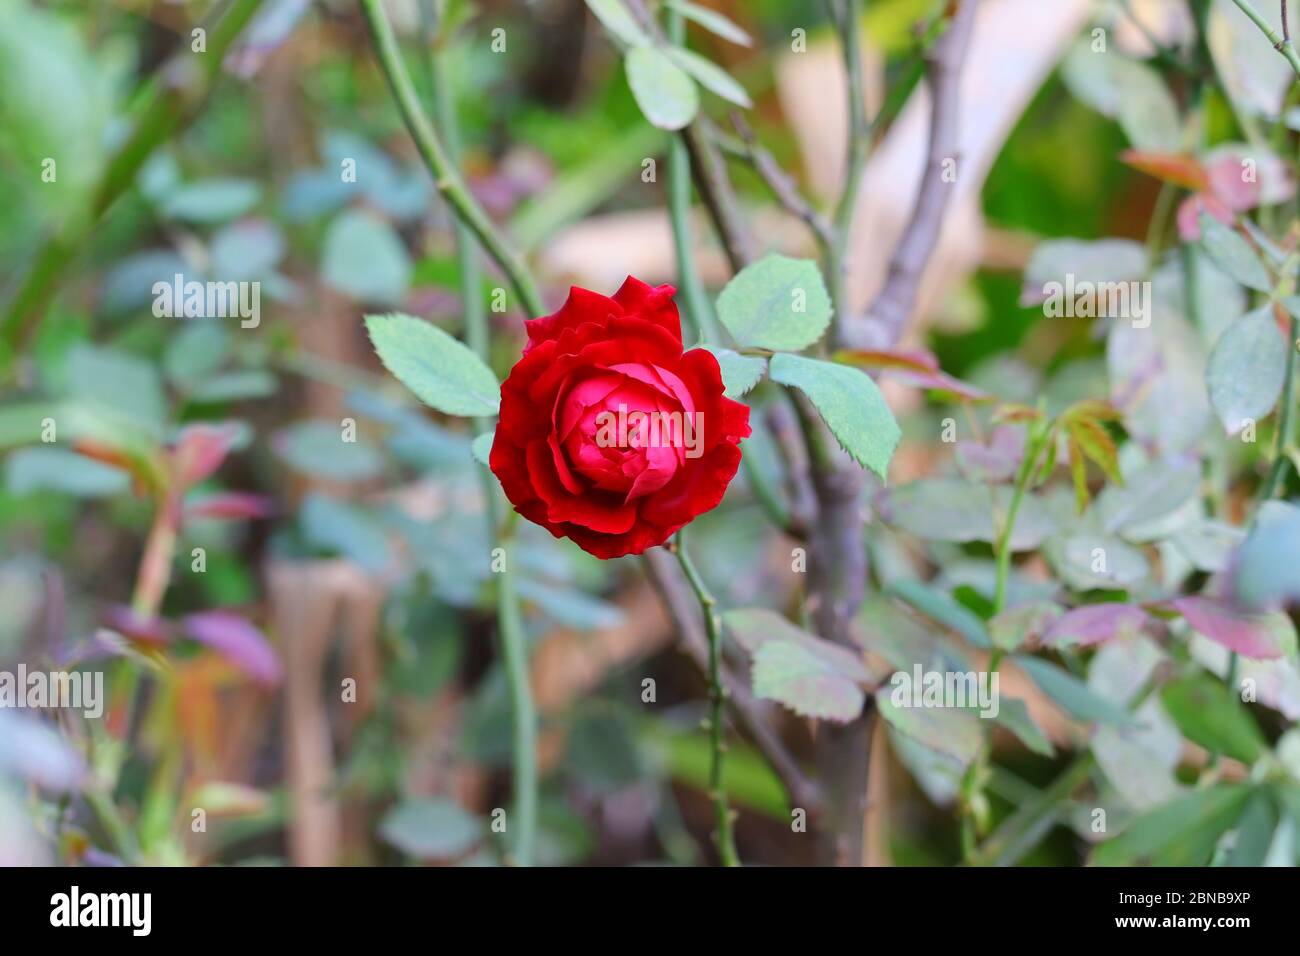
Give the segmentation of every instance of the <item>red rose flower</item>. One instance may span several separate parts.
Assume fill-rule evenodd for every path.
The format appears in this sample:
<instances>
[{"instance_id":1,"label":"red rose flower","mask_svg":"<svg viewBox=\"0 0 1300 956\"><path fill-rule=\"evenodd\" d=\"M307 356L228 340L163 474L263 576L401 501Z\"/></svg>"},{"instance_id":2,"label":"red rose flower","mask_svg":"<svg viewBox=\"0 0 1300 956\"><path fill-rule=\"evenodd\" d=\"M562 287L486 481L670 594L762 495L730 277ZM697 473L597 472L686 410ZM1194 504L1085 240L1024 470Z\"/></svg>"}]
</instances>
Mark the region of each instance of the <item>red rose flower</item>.
<instances>
[{"instance_id":1,"label":"red rose flower","mask_svg":"<svg viewBox=\"0 0 1300 956\"><path fill-rule=\"evenodd\" d=\"M750 434L748 406L726 398L718 362L707 349L684 351L673 286L651 287L630 276L612 299L575 286L557 313L526 322L529 342L502 387L499 421L489 461L509 500L521 515L603 559L639 553L668 539L674 532L719 503L741 460L739 441Z\"/></svg>"}]
</instances>

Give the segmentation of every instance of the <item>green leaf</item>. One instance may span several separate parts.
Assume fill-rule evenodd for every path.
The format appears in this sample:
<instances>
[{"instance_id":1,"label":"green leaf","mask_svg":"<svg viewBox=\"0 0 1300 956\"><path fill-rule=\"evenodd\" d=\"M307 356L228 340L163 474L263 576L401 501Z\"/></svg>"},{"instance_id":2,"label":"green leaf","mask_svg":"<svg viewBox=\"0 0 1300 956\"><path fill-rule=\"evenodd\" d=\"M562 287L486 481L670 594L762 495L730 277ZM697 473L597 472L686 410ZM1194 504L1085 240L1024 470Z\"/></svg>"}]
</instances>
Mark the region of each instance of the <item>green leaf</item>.
<instances>
[{"instance_id":1,"label":"green leaf","mask_svg":"<svg viewBox=\"0 0 1300 956\"><path fill-rule=\"evenodd\" d=\"M778 255L770 255L744 268L731 279L718 297L717 308L720 320L740 345L777 351L799 351L815 343L824 333L832 318L832 304L817 266L810 260L794 259Z\"/></svg>"},{"instance_id":2,"label":"green leaf","mask_svg":"<svg viewBox=\"0 0 1300 956\"><path fill-rule=\"evenodd\" d=\"M261 187L255 180L230 178L226 179L208 179L180 185L168 193L162 205L161 212L165 217L192 223L209 224L229 221L247 213L257 204L261 194Z\"/></svg>"},{"instance_id":3,"label":"green leaf","mask_svg":"<svg viewBox=\"0 0 1300 956\"><path fill-rule=\"evenodd\" d=\"M622 0L586 0L587 6L609 33L629 47L647 46L651 45L651 40L627 9Z\"/></svg>"},{"instance_id":4,"label":"green leaf","mask_svg":"<svg viewBox=\"0 0 1300 956\"><path fill-rule=\"evenodd\" d=\"M647 120L656 127L667 130L680 130L694 119L699 107L698 91L692 78L662 51L650 46L634 46L625 56L625 68L630 86L637 103Z\"/></svg>"},{"instance_id":5,"label":"green leaf","mask_svg":"<svg viewBox=\"0 0 1300 956\"><path fill-rule=\"evenodd\" d=\"M968 764L977 756L982 745L983 733L979 717L972 711L953 707L899 706L892 701L896 688L881 687L874 696L881 716L899 731L928 748L957 759L964 765Z\"/></svg>"},{"instance_id":6,"label":"green leaf","mask_svg":"<svg viewBox=\"0 0 1300 956\"><path fill-rule=\"evenodd\" d=\"M1236 840L1226 865L1233 867L1257 867L1263 865L1268 854L1279 818L1278 810L1268 791L1261 788L1252 795L1236 825Z\"/></svg>"},{"instance_id":7,"label":"green leaf","mask_svg":"<svg viewBox=\"0 0 1300 956\"><path fill-rule=\"evenodd\" d=\"M490 466L490 453L494 441L495 431L482 433L474 439L471 444L471 451L474 458L485 466Z\"/></svg>"},{"instance_id":8,"label":"green leaf","mask_svg":"<svg viewBox=\"0 0 1300 956\"><path fill-rule=\"evenodd\" d=\"M765 608L742 608L726 612L724 619L727 628L753 659L752 676L754 691L758 697L776 700L801 715L846 722L857 716L865 701L862 685L875 683L859 653L824 640L801 629L776 612Z\"/></svg>"},{"instance_id":9,"label":"green leaf","mask_svg":"<svg viewBox=\"0 0 1300 956\"><path fill-rule=\"evenodd\" d=\"M79 497L106 497L125 491L130 486L130 478L125 471L61 448L42 446L35 446L14 451L6 460L6 486L9 493L15 495L25 495L37 490L49 490Z\"/></svg>"},{"instance_id":10,"label":"green leaf","mask_svg":"<svg viewBox=\"0 0 1300 956\"><path fill-rule=\"evenodd\" d=\"M494 374L472 350L436 326L408 315L396 313L384 315L368 315L365 320L374 347L385 367L423 402L445 414L463 416L490 416L496 414L500 398L500 387Z\"/></svg>"},{"instance_id":11,"label":"green leaf","mask_svg":"<svg viewBox=\"0 0 1300 956\"><path fill-rule=\"evenodd\" d=\"M350 209L343 212L331 222L324 239L320 270L323 280L332 287L361 302L389 305L397 304L406 294L412 269L408 254L400 238L388 223L360 210Z\"/></svg>"},{"instance_id":12,"label":"green leaf","mask_svg":"<svg viewBox=\"0 0 1300 956\"><path fill-rule=\"evenodd\" d=\"M995 720L1018 738L1031 752L1050 757L1054 755L1054 750L1050 741L1033 719L1024 700L1003 697L1000 702L998 713Z\"/></svg>"},{"instance_id":13,"label":"green leaf","mask_svg":"<svg viewBox=\"0 0 1300 956\"><path fill-rule=\"evenodd\" d=\"M343 441L343 426L327 420L307 420L286 427L274 435L272 445L275 451L290 465L306 475L340 481L356 481L374 477L382 471L383 461L375 447L364 441Z\"/></svg>"},{"instance_id":14,"label":"green leaf","mask_svg":"<svg viewBox=\"0 0 1300 956\"><path fill-rule=\"evenodd\" d=\"M1279 330L1270 304L1229 325L1220 335L1210 355L1206 370L1206 382L1211 403L1228 433L1235 435L1246 426L1247 420L1256 421L1272 412L1282 391L1287 360L1288 343Z\"/></svg>"},{"instance_id":15,"label":"green leaf","mask_svg":"<svg viewBox=\"0 0 1300 956\"><path fill-rule=\"evenodd\" d=\"M1263 735L1255 721L1232 690L1208 675L1200 674L1184 678L1165 687L1161 698L1166 710L1185 737L1213 752L1221 753L1252 765L1267 748Z\"/></svg>"},{"instance_id":16,"label":"green leaf","mask_svg":"<svg viewBox=\"0 0 1300 956\"><path fill-rule=\"evenodd\" d=\"M704 346L718 360L725 388L725 396L736 400L756 386L766 372L768 364L766 359L760 356L746 356L729 349L713 346Z\"/></svg>"},{"instance_id":17,"label":"green leaf","mask_svg":"<svg viewBox=\"0 0 1300 956\"><path fill-rule=\"evenodd\" d=\"M166 415L166 402L160 378L154 365L133 355L112 348L78 344L69 353L65 372L67 393L73 398L114 420L140 427L154 437L161 437Z\"/></svg>"},{"instance_id":18,"label":"green leaf","mask_svg":"<svg viewBox=\"0 0 1300 956\"><path fill-rule=\"evenodd\" d=\"M1201 211L1199 218L1202 245L1208 255L1221 270L1241 284L1258 291L1267 292L1271 290L1271 283L1267 271L1250 245L1238 232Z\"/></svg>"},{"instance_id":19,"label":"green leaf","mask_svg":"<svg viewBox=\"0 0 1300 956\"><path fill-rule=\"evenodd\" d=\"M679 13L688 20L692 21L717 36L746 47L752 46L752 39L746 31L724 15L712 9L693 3L688 0L668 0L666 5Z\"/></svg>"},{"instance_id":20,"label":"green leaf","mask_svg":"<svg viewBox=\"0 0 1300 956\"><path fill-rule=\"evenodd\" d=\"M882 480L886 480L890 461L901 437L899 426L878 388L867 374L855 368L781 352L773 357L770 364L771 378L778 383L797 388L809 398L841 445L856 461L875 472Z\"/></svg>"},{"instance_id":21,"label":"green leaf","mask_svg":"<svg viewBox=\"0 0 1300 956\"><path fill-rule=\"evenodd\" d=\"M903 601L923 615L966 639L972 645L982 648L991 648L992 641L984 623L977 615L949 595L915 579L901 579L887 587L887 592Z\"/></svg>"},{"instance_id":22,"label":"green leaf","mask_svg":"<svg viewBox=\"0 0 1300 956\"><path fill-rule=\"evenodd\" d=\"M403 802L386 815L380 825L380 834L385 841L410 856L420 860L446 860L463 856L476 846L485 834L482 822L450 798L436 797Z\"/></svg>"},{"instance_id":23,"label":"green leaf","mask_svg":"<svg viewBox=\"0 0 1300 956\"><path fill-rule=\"evenodd\" d=\"M996 541L999 532L994 516L1007 514L1013 491L1009 486L990 487L956 478L926 478L891 488L877 495L875 502L876 512L886 524L926 540L959 543ZM1011 550L1018 552L1038 548L1046 538L1057 530L1058 522L1041 498L1027 493L1022 500L1010 541Z\"/></svg>"},{"instance_id":24,"label":"green leaf","mask_svg":"<svg viewBox=\"0 0 1300 956\"><path fill-rule=\"evenodd\" d=\"M1196 790L1143 814L1132 821L1120 835L1099 847L1092 856L1094 864L1109 866L1130 866L1142 863L1166 866L1203 866L1209 862L1218 839L1237 821L1252 792L1251 787L1235 784L1219 784L1208 788Z\"/></svg>"},{"instance_id":25,"label":"green leaf","mask_svg":"<svg viewBox=\"0 0 1300 956\"><path fill-rule=\"evenodd\" d=\"M305 543L313 549L346 557L372 573L382 572L389 564L391 558L388 537L383 527L367 513L360 508L324 495L312 493L304 500L298 516Z\"/></svg>"},{"instance_id":26,"label":"green leaf","mask_svg":"<svg viewBox=\"0 0 1300 956\"><path fill-rule=\"evenodd\" d=\"M830 664L803 645L780 639L763 643L754 655L752 674L754 692L757 697L778 701L803 716L845 722L851 721L861 712L865 699L862 688L836 671Z\"/></svg>"},{"instance_id":27,"label":"green leaf","mask_svg":"<svg viewBox=\"0 0 1300 956\"><path fill-rule=\"evenodd\" d=\"M217 375L194 382L192 390L186 395L189 400L197 402L229 402L266 397L275 393L278 387L278 381L270 372L260 369L245 369Z\"/></svg>"},{"instance_id":28,"label":"green leaf","mask_svg":"<svg viewBox=\"0 0 1300 956\"><path fill-rule=\"evenodd\" d=\"M1285 603L1300 600L1300 509L1289 503L1270 501L1261 506L1255 525L1237 553L1233 585L1236 597L1245 608L1255 610L1275 608Z\"/></svg>"},{"instance_id":29,"label":"green leaf","mask_svg":"<svg viewBox=\"0 0 1300 956\"><path fill-rule=\"evenodd\" d=\"M704 57L689 50L677 47L669 47L666 54L703 86L729 102L745 108L753 107L752 101L742 85L721 67Z\"/></svg>"},{"instance_id":30,"label":"green leaf","mask_svg":"<svg viewBox=\"0 0 1300 956\"><path fill-rule=\"evenodd\" d=\"M1124 725L1133 723L1131 715L1108 700L1095 693L1082 681L1060 667L1045 660L1025 655L1016 655L1015 661L1043 692L1080 720Z\"/></svg>"}]
</instances>

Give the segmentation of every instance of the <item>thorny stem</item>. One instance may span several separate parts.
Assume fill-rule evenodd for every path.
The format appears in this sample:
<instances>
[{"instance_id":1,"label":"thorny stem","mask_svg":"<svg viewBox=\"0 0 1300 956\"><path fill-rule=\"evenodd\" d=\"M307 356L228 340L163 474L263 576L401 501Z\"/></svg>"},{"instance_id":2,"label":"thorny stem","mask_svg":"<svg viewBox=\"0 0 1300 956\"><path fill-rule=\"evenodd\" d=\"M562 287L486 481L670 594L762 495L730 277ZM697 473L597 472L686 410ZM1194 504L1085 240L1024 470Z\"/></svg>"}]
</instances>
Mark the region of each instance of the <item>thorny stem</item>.
<instances>
[{"instance_id":1,"label":"thorny stem","mask_svg":"<svg viewBox=\"0 0 1300 956\"><path fill-rule=\"evenodd\" d=\"M512 544L510 531L502 527L503 508L499 489L488 469L479 469L486 507L490 549L501 549L506 564L497 576L496 599L497 622L512 704L513 744L512 784L517 826L513 852L515 865L531 866L534 861L537 823L538 779L536 756L537 721L530 682L526 637L510 563ZM429 57L429 71L436 129L445 144L447 162L458 172L460 141L453 92L445 60L445 43L433 42L443 22L446 0L423 0L421 10ZM490 361L490 333L487 313L480 294L481 272L474 232L464 218L459 207L451 204L456 217L456 252L465 316L465 336L468 344L485 363ZM475 428L482 434L496 427L490 418L475 419ZM527 286L532 287L531 278L523 273Z\"/></svg>"},{"instance_id":2,"label":"thorny stem","mask_svg":"<svg viewBox=\"0 0 1300 956\"><path fill-rule=\"evenodd\" d=\"M408 130L432 176L436 187L452 208L459 219L471 228L483 247L499 265L513 286L525 311L533 317L545 314L543 301L521 256L498 232L488 216L469 191L446 146L426 117L401 56L395 35L384 11L381 0L358 0L373 38L375 51Z\"/></svg>"},{"instance_id":3,"label":"thorny stem","mask_svg":"<svg viewBox=\"0 0 1300 956\"><path fill-rule=\"evenodd\" d=\"M723 684L721 668L722 644L722 627L716 600L703 580L686 550L684 533L679 531L673 547L681 567L702 608L709 645L709 684L710 714L708 725L711 742L711 760L709 778L710 793L714 803L717 828L713 836L723 865L729 867L740 866L740 861L735 847L731 813L723 779L725 744L724 704L726 692Z\"/></svg>"},{"instance_id":4,"label":"thorny stem","mask_svg":"<svg viewBox=\"0 0 1300 956\"><path fill-rule=\"evenodd\" d=\"M1300 56L1290 38L1286 15L1286 3L1282 3L1283 35L1279 35L1266 18L1256 10L1250 0L1233 0L1237 7L1258 26L1278 52L1282 54L1295 71L1300 77Z\"/></svg>"}]
</instances>

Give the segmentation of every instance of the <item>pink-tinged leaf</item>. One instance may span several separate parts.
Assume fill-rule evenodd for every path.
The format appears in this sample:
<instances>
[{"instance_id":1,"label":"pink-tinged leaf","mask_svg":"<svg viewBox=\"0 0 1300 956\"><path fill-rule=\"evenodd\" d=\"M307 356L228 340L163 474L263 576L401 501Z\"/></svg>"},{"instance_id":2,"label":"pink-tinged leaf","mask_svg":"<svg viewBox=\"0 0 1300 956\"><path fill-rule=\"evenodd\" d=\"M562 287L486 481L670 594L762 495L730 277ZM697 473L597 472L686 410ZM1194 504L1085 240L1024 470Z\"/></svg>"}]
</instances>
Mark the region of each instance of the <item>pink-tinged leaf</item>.
<instances>
[{"instance_id":1,"label":"pink-tinged leaf","mask_svg":"<svg viewBox=\"0 0 1300 956\"><path fill-rule=\"evenodd\" d=\"M269 497L241 492L222 492L193 499L186 505L185 515L186 519L202 518L234 520L267 518L275 514L275 504Z\"/></svg>"},{"instance_id":2,"label":"pink-tinged leaf","mask_svg":"<svg viewBox=\"0 0 1300 956\"><path fill-rule=\"evenodd\" d=\"M214 425L206 423L188 425L181 431L170 451L174 480L182 487L188 487L208 477L218 469L229 453L239 434L238 428L233 424Z\"/></svg>"},{"instance_id":3,"label":"pink-tinged leaf","mask_svg":"<svg viewBox=\"0 0 1300 956\"><path fill-rule=\"evenodd\" d=\"M1257 174L1248 180L1239 155L1224 155L1210 163L1207 169L1209 180L1209 193L1231 211L1239 213L1252 209L1259 205L1261 193L1261 186Z\"/></svg>"},{"instance_id":4,"label":"pink-tinged leaf","mask_svg":"<svg viewBox=\"0 0 1300 956\"><path fill-rule=\"evenodd\" d=\"M942 371L936 357L924 349L870 350L847 349L838 351L833 358L837 362L866 369L876 369L903 385L924 390L945 392L963 400L982 401L990 398L987 393Z\"/></svg>"},{"instance_id":5,"label":"pink-tinged leaf","mask_svg":"<svg viewBox=\"0 0 1300 956\"><path fill-rule=\"evenodd\" d=\"M1207 190L1209 182L1207 171L1197 159L1190 155L1129 150L1121 153L1120 160L1126 164L1163 182L1179 186L1194 192L1201 192Z\"/></svg>"},{"instance_id":6,"label":"pink-tinged leaf","mask_svg":"<svg viewBox=\"0 0 1300 956\"><path fill-rule=\"evenodd\" d=\"M995 483L1010 481L1015 475L1023 458L1026 438L1025 429L1004 425L1000 425L994 428L987 445L972 441L958 442L955 451L956 462L960 471L969 479L982 482Z\"/></svg>"},{"instance_id":7,"label":"pink-tinged leaf","mask_svg":"<svg viewBox=\"0 0 1300 956\"><path fill-rule=\"evenodd\" d=\"M1219 644L1250 658L1261 659L1294 658L1296 651L1296 633L1289 617L1279 612L1257 614L1243 612L1222 601L1204 597L1193 596L1176 599L1170 605L1181 614L1194 631Z\"/></svg>"},{"instance_id":8,"label":"pink-tinged leaf","mask_svg":"<svg viewBox=\"0 0 1300 956\"><path fill-rule=\"evenodd\" d=\"M902 369L918 372L936 372L940 370L937 358L931 353L922 349L872 350L846 349L835 353L834 361L863 368Z\"/></svg>"},{"instance_id":9,"label":"pink-tinged leaf","mask_svg":"<svg viewBox=\"0 0 1300 956\"><path fill-rule=\"evenodd\" d=\"M162 645L170 641L165 622L156 616L151 618L140 615L131 608L123 605L112 605L101 611L101 622L107 627L135 641L150 645Z\"/></svg>"},{"instance_id":10,"label":"pink-tinged leaf","mask_svg":"<svg viewBox=\"0 0 1300 956\"><path fill-rule=\"evenodd\" d=\"M1207 194L1200 194L1186 198L1180 205L1177 214L1177 223L1180 238L1185 242L1190 243L1200 241L1201 231L1199 223L1199 215L1202 210L1226 226L1232 227L1236 219L1231 210L1215 197Z\"/></svg>"},{"instance_id":11,"label":"pink-tinged leaf","mask_svg":"<svg viewBox=\"0 0 1300 956\"><path fill-rule=\"evenodd\" d=\"M1071 646L1091 646L1120 637L1128 637L1138 635L1146 620L1146 614L1140 607L1119 603L1103 603L1079 607L1068 612L1056 621L1043 637L1044 646L1062 647Z\"/></svg>"},{"instance_id":12,"label":"pink-tinged leaf","mask_svg":"<svg viewBox=\"0 0 1300 956\"><path fill-rule=\"evenodd\" d=\"M275 686L282 678L282 669L280 660L264 634L247 619L234 612L215 610L188 615L183 621L184 632L197 641L215 650L250 677L266 686Z\"/></svg>"}]
</instances>

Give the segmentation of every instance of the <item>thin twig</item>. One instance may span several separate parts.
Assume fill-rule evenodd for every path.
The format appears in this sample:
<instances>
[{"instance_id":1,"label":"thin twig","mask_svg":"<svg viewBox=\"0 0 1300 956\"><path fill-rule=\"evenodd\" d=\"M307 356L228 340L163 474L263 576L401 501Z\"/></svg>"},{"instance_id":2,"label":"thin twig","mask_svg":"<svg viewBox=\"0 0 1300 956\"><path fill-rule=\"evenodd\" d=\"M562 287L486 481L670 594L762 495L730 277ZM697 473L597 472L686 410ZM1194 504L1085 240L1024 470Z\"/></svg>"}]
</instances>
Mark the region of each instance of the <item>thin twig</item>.
<instances>
[{"instance_id":1,"label":"thin twig","mask_svg":"<svg viewBox=\"0 0 1300 956\"><path fill-rule=\"evenodd\" d=\"M769 151L759 143L754 132L742 115L737 111L731 111L731 121L744 146L747 159L781 205L789 212L807 224L824 251L828 253L835 239L832 223L804 198L793 178L782 168Z\"/></svg>"},{"instance_id":2,"label":"thin twig","mask_svg":"<svg viewBox=\"0 0 1300 956\"><path fill-rule=\"evenodd\" d=\"M769 722L761 704L751 694L744 682L729 673L724 667L722 677L728 709L782 782L791 806L806 809L810 818L817 818L822 801L819 785L807 775L787 749ZM708 671L708 642L698 609L694 607L683 580L670 555L662 549L652 549L643 556L650 580L662 597L677 630L683 649L707 680Z\"/></svg>"},{"instance_id":3,"label":"thin twig","mask_svg":"<svg viewBox=\"0 0 1300 956\"><path fill-rule=\"evenodd\" d=\"M541 316L545 311L543 301L531 276L521 257L498 231L467 187L440 138L426 117L402 58L395 35L380 0L359 0L362 12L372 35L375 51L408 130L432 176L436 187L456 213L474 232L483 247L499 265L510 281L525 311L532 316Z\"/></svg>"},{"instance_id":4,"label":"thin twig","mask_svg":"<svg viewBox=\"0 0 1300 956\"><path fill-rule=\"evenodd\" d=\"M1299 77L1300 75L1300 58L1293 43L1289 40L1289 29L1285 12L1285 4L1283 4L1283 13L1284 35L1279 35L1264 16L1258 12L1249 0L1234 0L1235 4L1253 21L1266 36L1275 49L1286 58Z\"/></svg>"},{"instance_id":5,"label":"thin twig","mask_svg":"<svg viewBox=\"0 0 1300 956\"><path fill-rule=\"evenodd\" d=\"M836 321L834 335L837 345L845 340L851 309L849 301L849 250L854 216L863 179L870 145L872 126L868 119L863 94L863 78L859 34L861 0L845 0L841 30L849 109L849 140L846 160L845 183L835 213L833 239L826 256Z\"/></svg>"},{"instance_id":6,"label":"thin twig","mask_svg":"<svg viewBox=\"0 0 1300 956\"><path fill-rule=\"evenodd\" d=\"M947 181L948 164L958 162L961 76L973 29L978 3L974 0L963 0L948 31L935 44L930 64L931 118L928 155L912 217L894 253L885 286L869 310L864 344L870 347L891 347L896 344L914 307L919 286L937 243L955 183Z\"/></svg>"}]
</instances>

